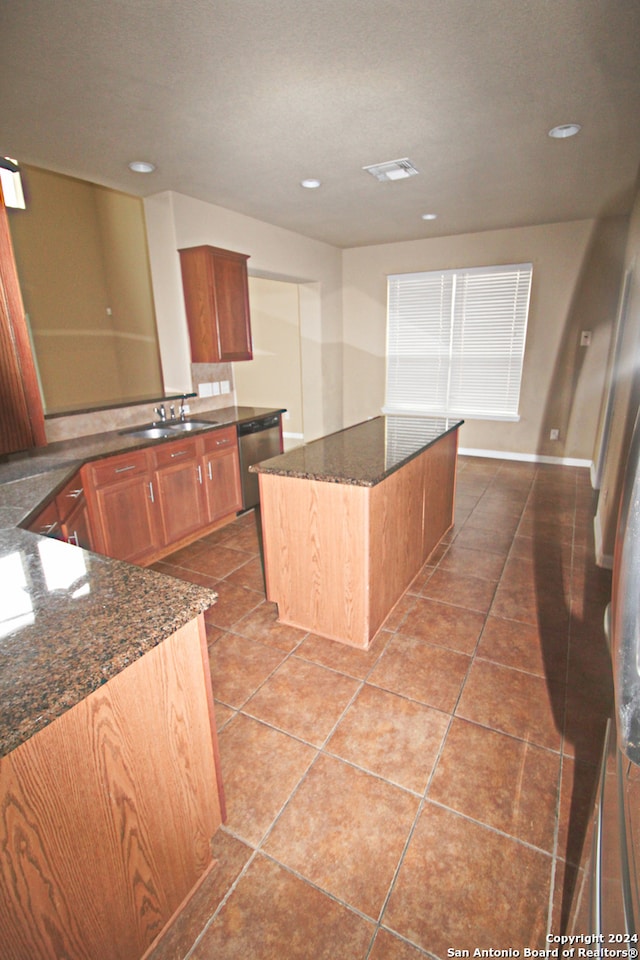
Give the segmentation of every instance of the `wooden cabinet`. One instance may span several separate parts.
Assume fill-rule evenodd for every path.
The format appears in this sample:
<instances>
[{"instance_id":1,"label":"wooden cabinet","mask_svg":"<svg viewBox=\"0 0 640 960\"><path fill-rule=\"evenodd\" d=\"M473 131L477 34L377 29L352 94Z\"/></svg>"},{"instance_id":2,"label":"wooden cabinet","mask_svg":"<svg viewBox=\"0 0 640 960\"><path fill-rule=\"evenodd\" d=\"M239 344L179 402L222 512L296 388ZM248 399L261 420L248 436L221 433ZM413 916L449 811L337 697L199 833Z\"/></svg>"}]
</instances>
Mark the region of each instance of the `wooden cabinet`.
<instances>
[{"instance_id":1,"label":"wooden cabinet","mask_svg":"<svg viewBox=\"0 0 640 960\"><path fill-rule=\"evenodd\" d=\"M86 464L26 526L30 531L60 539L114 558L143 564L147 564L209 532L242 509L242 499L236 427L230 426L196 436L192 436Z\"/></svg>"},{"instance_id":2,"label":"wooden cabinet","mask_svg":"<svg viewBox=\"0 0 640 960\"><path fill-rule=\"evenodd\" d=\"M63 539L72 544L88 549L92 548L92 540L87 505L80 472L78 472L56 496L55 501L61 531Z\"/></svg>"},{"instance_id":3,"label":"wooden cabinet","mask_svg":"<svg viewBox=\"0 0 640 960\"><path fill-rule=\"evenodd\" d=\"M93 546L96 551L114 558L132 561L142 560L154 554L162 543L155 505L155 492L148 467L146 450L123 454L85 465L82 472L92 526Z\"/></svg>"},{"instance_id":4,"label":"wooden cabinet","mask_svg":"<svg viewBox=\"0 0 640 960\"><path fill-rule=\"evenodd\" d=\"M230 427L202 437L203 462L202 464L207 521L211 522L242 509L242 495L236 432L235 427Z\"/></svg>"},{"instance_id":5,"label":"wooden cabinet","mask_svg":"<svg viewBox=\"0 0 640 960\"><path fill-rule=\"evenodd\" d=\"M185 303L191 346L191 355L193 363L227 362L252 359L252 350L247 271L247 255L205 245L179 250Z\"/></svg>"},{"instance_id":6,"label":"wooden cabinet","mask_svg":"<svg viewBox=\"0 0 640 960\"><path fill-rule=\"evenodd\" d=\"M28 524L28 529L38 534L62 540L87 549L92 549L92 540L87 505L79 471L62 489Z\"/></svg>"},{"instance_id":7,"label":"wooden cabinet","mask_svg":"<svg viewBox=\"0 0 640 960\"><path fill-rule=\"evenodd\" d=\"M19 284L15 264L6 211L0 188L0 395L2 399L0 406L0 455L46 444L43 409Z\"/></svg>"},{"instance_id":8,"label":"wooden cabinet","mask_svg":"<svg viewBox=\"0 0 640 960\"><path fill-rule=\"evenodd\" d=\"M206 522L203 510L202 473L197 438L187 438L182 441L160 446L151 450L151 456L154 467L153 481L156 492L162 543L167 544L174 543L193 533L198 532Z\"/></svg>"}]
</instances>

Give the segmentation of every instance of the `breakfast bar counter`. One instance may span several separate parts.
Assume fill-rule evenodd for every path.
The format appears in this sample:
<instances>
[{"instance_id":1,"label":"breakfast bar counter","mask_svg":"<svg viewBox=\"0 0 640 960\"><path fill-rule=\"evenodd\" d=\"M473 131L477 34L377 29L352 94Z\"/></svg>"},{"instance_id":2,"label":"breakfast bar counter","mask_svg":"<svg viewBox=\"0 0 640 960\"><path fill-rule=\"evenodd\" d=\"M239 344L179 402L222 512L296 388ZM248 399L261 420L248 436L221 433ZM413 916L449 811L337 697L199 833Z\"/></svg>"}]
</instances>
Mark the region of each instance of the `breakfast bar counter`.
<instances>
[{"instance_id":1,"label":"breakfast bar counter","mask_svg":"<svg viewBox=\"0 0 640 960\"><path fill-rule=\"evenodd\" d=\"M403 416L381 416L327 436L251 468L259 474L267 598L278 605L280 621L356 647L367 648L434 548L452 525L458 437L461 420Z\"/></svg>"}]
</instances>

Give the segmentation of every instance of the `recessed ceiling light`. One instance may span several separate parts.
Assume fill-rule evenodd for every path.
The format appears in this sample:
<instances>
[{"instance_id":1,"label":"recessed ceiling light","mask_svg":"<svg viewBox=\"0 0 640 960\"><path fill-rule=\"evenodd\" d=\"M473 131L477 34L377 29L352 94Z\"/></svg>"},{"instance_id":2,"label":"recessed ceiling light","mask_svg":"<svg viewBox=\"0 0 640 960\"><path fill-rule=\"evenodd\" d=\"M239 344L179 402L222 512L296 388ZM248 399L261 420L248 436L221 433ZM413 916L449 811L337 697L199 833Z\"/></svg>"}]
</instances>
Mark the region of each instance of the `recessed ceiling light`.
<instances>
[{"instance_id":1,"label":"recessed ceiling light","mask_svg":"<svg viewBox=\"0 0 640 960\"><path fill-rule=\"evenodd\" d=\"M321 187L321 182L317 179L312 178L308 178L301 181L301 186L308 189L315 189Z\"/></svg>"},{"instance_id":2,"label":"recessed ceiling light","mask_svg":"<svg viewBox=\"0 0 640 960\"><path fill-rule=\"evenodd\" d=\"M549 131L548 135L553 138L560 139L568 138L576 135L581 129L581 125L576 123L569 123L554 127Z\"/></svg>"},{"instance_id":3,"label":"recessed ceiling light","mask_svg":"<svg viewBox=\"0 0 640 960\"><path fill-rule=\"evenodd\" d=\"M128 165L131 170L138 173L152 173L155 169L155 164L145 161L137 160L135 161L131 161Z\"/></svg>"},{"instance_id":4,"label":"recessed ceiling light","mask_svg":"<svg viewBox=\"0 0 640 960\"><path fill-rule=\"evenodd\" d=\"M432 213L425 213L421 215L422 219L426 221L433 220L437 219L438 214Z\"/></svg>"},{"instance_id":5,"label":"recessed ceiling light","mask_svg":"<svg viewBox=\"0 0 640 960\"><path fill-rule=\"evenodd\" d=\"M415 175L419 172L413 164L408 158L397 159L379 164L364 166L363 169L382 182L404 179Z\"/></svg>"}]
</instances>

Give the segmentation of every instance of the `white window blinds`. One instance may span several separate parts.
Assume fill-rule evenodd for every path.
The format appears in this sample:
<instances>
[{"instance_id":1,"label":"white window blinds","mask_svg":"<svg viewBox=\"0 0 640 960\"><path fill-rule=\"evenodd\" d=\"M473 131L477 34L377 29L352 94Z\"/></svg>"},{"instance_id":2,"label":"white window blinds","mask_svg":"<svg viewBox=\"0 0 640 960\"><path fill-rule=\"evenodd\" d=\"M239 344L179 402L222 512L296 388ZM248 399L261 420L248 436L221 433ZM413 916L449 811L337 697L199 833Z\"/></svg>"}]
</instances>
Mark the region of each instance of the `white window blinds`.
<instances>
[{"instance_id":1,"label":"white window blinds","mask_svg":"<svg viewBox=\"0 0 640 960\"><path fill-rule=\"evenodd\" d=\"M492 267L394 275L388 277L387 384L385 412L502 419L517 419L532 273L532 265L527 263Z\"/></svg>"}]
</instances>

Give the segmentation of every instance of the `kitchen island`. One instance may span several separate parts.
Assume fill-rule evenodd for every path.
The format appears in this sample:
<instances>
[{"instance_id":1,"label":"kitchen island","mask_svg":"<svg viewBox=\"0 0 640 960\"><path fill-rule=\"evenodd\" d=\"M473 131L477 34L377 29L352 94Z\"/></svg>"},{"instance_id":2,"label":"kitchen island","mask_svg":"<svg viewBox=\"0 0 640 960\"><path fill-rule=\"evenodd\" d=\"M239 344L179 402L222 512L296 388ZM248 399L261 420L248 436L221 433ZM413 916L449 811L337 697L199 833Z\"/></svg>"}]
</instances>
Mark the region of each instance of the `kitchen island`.
<instances>
[{"instance_id":1,"label":"kitchen island","mask_svg":"<svg viewBox=\"0 0 640 960\"><path fill-rule=\"evenodd\" d=\"M452 526L459 427L464 421L404 416L383 416L361 423L252 467L259 475L267 599L278 604L279 621L357 647L366 648L445 533Z\"/></svg>"}]
</instances>

